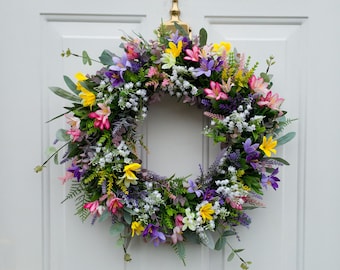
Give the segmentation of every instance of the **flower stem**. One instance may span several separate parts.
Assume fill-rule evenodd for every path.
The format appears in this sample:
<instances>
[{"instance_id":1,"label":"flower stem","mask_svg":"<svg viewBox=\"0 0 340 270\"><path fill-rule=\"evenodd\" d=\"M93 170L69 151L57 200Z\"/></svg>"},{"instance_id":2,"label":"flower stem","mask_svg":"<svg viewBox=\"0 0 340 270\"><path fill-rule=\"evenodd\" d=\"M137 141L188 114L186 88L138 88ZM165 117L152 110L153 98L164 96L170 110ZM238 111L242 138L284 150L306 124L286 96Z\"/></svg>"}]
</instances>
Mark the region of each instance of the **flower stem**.
<instances>
[{"instance_id":1,"label":"flower stem","mask_svg":"<svg viewBox=\"0 0 340 270\"><path fill-rule=\"evenodd\" d=\"M68 145L69 141L67 142L55 151L48 159L44 161L42 165L39 165L35 167L35 172L37 173L43 170L44 167L51 159L53 157L62 149L67 145Z\"/></svg>"}]
</instances>

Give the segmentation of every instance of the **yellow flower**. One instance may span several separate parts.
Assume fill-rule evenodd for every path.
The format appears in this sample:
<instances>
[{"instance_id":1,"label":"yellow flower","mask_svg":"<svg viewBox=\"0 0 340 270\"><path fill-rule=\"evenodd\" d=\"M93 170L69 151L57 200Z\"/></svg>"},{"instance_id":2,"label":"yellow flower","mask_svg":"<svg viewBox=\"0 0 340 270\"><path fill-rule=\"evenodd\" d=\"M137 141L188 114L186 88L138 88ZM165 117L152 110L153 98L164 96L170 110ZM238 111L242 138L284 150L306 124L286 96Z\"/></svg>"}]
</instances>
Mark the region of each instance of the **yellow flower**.
<instances>
[{"instance_id":1,"label":"yellow flower","mask_svg":"<svg viewBox=\"0 0 340 270\"><path fill-rule=\"evenodd\" d=\"M140 222L134 221L133 221L131 225L131 230L132 230L131 234L132 238L136 233L136 235L140 235L141 233L144 229L144 228L141 224Z\"/></svg>"},{"instance_id":2,"label":"yellow flower","mask_svg":"<svg viewBox=\"0 0 340 270\"><path fill-rule=\"evenodd\" d=\"M182 50L182 41L179 41L177 45L177 47L175 43L171 42L169 42L169 47L171 48L167 48L165 51L165 53L167 53L172 54L175 58L179 56Z\"/></svg>"},{"instance_id":3,"label":"yellow flower","mask_svg":"<svg viewBox=\"0 0 340 270\"><path fill-rule=\"evenodd\" d=\"M95 94L83 87L80 82L88 79L85 75L80 72L79 72L75 74L75 77L78 81L76 85L77 90L81 91L81 93L79 95L83 102L83 106L85 107L89 106L91 107L95 104L96 98Z\"/></svg>"},{"instance_id":4,"label":"yellow flower","mask_svg":"<svg viewBox=\"0 0 340 270\"><path fill-rule=\"evenodd\" d=\"M222 54L225 50L225 52L229 52L231 48L231 43L229 42L220 42L219 44L215 43L214 45L213 43L213 51L214 51L219 54Z\"/></svg>"},{"instance_id":5,"label":"yellow flower","mask_svg":"<svg viewBox=\"0 0 340 270\"><path fill-rule=\"evenodd\" d=\"M77 90L82 91L82 89L86 89L79 83L82 81L84 81L88 79L85 75L80 72L79 72L75 74L75 77L78 81L76 85Z\"/></svg>"},{"instance_id":6,"label":"yellow flower","mask_svg":"<svg viewBox=\"0 0 340 270\"><path fill-rule=\"evenodd\" d=\"M201 216L202 216L204 223L207 220L211 220L214 218L211 215L215 212L213 208L212 210L212 204L210 203L206 203L208 204L203 205L200 209L199 211Z\"/></svg>"},{"instance_id":7,"label":"yellow flower","mask_svg":"<svg viewBox=\"0 0 340 270\"><path fill-rule=\"evenodd\" d=\"M139 170L141 168L141 164L137 163L131 163L133 164L125 165L123 172L125 172L124 173L123 177L125 186L128 187L130 186L130 184L136 185L137 183L136 179L137 180L138 179L134 173L134 172Z\"/></svg>"},{"instance_id":8,"label":"yellow flower","mask_svg":"<svg viewBox=\"0 0 340 270\"><path fill-rule=\"evenodd\" d=\"M259 148L264 152L266 156L270 157L272 152L273 153L276 154L276 149L273 149L276 147L277 143L277 141L273 140L271 135L268 139L264 136L263 139L263 141Z\"/></svg>"},{"instance_id":9,"label":"yellow flower","mask_svg":"<svg viewBox=\"0 0 340 270\"><path fill-rule=\"evenodd\" d=\"M79 94L80 97L83 101L83 106L85 107L89 106L91 107L95 104L96 98L95 94L94 94L90 91L82 87L81 94Z\"/></svg>"}]
</instances>

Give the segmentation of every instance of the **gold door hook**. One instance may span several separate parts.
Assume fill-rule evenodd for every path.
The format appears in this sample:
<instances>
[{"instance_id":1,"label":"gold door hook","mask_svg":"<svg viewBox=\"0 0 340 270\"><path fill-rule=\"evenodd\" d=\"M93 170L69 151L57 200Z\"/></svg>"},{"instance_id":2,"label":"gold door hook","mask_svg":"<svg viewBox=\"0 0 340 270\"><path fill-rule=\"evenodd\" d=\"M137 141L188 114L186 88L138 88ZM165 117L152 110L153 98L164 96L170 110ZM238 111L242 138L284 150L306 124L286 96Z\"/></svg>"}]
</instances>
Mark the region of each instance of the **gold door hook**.
<instances>
[{"instance_id":1,"label":"gold door hook","mask_svg":"<svg viewBox=\"0 0 340 270\"><path fill-rule=\"evenodd\" d=\"M188 24L181 21L179 17L180 15L180 11L178 7L178 0L172 0L172 7L170 11L170 13L171 19L163 24L170 32L176 32L177 28L176 30L175 23L176 23L180 26L190 35L191 33L191 29Z\"/></svg>"}]
</instances>

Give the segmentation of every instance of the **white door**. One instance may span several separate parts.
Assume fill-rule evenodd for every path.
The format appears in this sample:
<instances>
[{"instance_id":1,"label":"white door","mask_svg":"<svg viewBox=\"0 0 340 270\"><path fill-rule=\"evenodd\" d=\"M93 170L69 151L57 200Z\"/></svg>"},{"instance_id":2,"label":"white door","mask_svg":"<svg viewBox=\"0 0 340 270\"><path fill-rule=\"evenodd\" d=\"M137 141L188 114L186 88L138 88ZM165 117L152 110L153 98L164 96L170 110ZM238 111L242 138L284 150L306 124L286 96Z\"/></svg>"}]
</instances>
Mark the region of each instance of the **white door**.
<instances>
[{"instance_id":1,"label":"white door","mask_svg":"<svg viewBox=\"0 0 340 270\"><path fill-rule=\"evenodd\" d=\"M61 205L67 191L57 178L63 174L63 168L53 165L41 175L34 174L33 168L45 158L44 150L53 142L54 133L61 123L44 124L47 120L61 113L65 102L48 91L48 86L63 86L63 74L72 77L75 72L89 73L97 68L82 65L79 59L62 59L60 52L70 47L75 53L85 49L94 57L99 56L102 50L118 48L121 34L141 33L146 39L153 38L153 31L163 20L168 20L172 2L167 0L131 1L39 1L33 2L14 0L2 5L0 51L2 96L1 161L0 180L2 184L0 200L0 270L15 270L128 269L238 269L240 262L236 259L227 263L228 249L218 252L196 246L187 249L187 267L183 266L170 247L155 248L138 240L132 241L129 250L134 260L124 263L122 250L116 246L114 237L110 236L108 223L97 223L93 226L88 222L82 223L75 215L71 200ZM277 191L268 190L263 199L267 207L250 212L253 221L249 229L240 229L240 241L231 241L236 248L245 248L241 256L253 262L249 269L305 270L338 269L336 258L339 240L338 191L340 187L336 170L340 145L338 138L338 115L340 115L337 66L340 59L339 3L335 0L318 1L271 1L265 0L243 1L178 1L182 20L188 23L196 34L202 26L207 30L209 42L229 41L240 51L252 56L252 60L261 62L258 70L263 69L268 56L275 55L276 63L272 68L276 90L286 99L284 106L290 117L300 119L288 128L297 131L297 138L279 151L291 164L282 171L280 187ZM150 168L169 176L173 171L182 176L197 171L197 163L209 164L214 157L214 150L202 141L200 132L205 123L197 112L167 102L152 108L145 133L151 153L145 160ZM178 125L158 128L165 121ZM159 155L165 155L161 163ZM172 137L180 133L181 137Z\"/></svg>"}]
</instances>

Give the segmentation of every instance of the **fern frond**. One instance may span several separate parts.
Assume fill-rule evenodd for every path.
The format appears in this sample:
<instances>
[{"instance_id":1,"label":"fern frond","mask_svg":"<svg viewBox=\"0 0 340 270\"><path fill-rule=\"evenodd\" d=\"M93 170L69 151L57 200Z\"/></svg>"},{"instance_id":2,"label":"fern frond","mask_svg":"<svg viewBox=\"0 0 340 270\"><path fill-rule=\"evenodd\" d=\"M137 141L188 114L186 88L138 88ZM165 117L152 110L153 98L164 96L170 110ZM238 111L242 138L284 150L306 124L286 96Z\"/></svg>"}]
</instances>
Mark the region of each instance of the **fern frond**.
<instances>
[{"instance_id":1,"label":"fern frond","mask_svg":"<svg viewBox=\"0 0 340 270\"><path fill-rule=\"evenodd\" d=\"M98 175L96 171L93 172L88 176L83 179L83 181L85 184L89 183L94 180L97 176Z\"/></svg>"},{"instance_id":2,"label":"fern frond","mask_svg":"<svg viewBox=\"0 0 340 270\"><path fill-rule=\"evenodd\" d=\"M109 131L105 130L104 132L97 142L98 145L102 145L106 142L111 140L110 139L111 135Z\"/></svg>"},{"instance_id":3,"label":"fern frond","mask_svg":"<svg viewBox=\"0 0 340 270\"><path fill-rule=\"evenodd\" d=\"M212 112L205 111L204 114L206 116L213 119L223 120L225 117L223 115L211 113Z\"/></svg>"},{"instance_id":4,"label":"fern frond","mask_svg":"<svg viewBox=\"0 0 340 270\"><path fill-rule=\"evenodd\" d=\"M276 136L282 132L288 125L292 124L292 122L297 120L299 119L291 119L287 118L284 116L277 119L278 128L276 130L275 128L274 135Z\"/></svg>"},{"instance_id":5,"label":"fern frond","mask_svg":"<svg viewBox=\"0 0 340 270\"><path fill-rule=\"evenodd\" d=\"M72 183L68 193L65 198L61 203L63 203L67 200L76 198L77 196L83 192L84 192L85 188L81 182L76 181L72 181Z\"/></svg>"},{"instance_id":6,"label":"fern frond","mask_svg":"<svg viewBox=\"0 0 340 270\"><path fill-rule=\"evenodd\" d=\"M175 252L182 261L185 267L186 265L185 260L186 256L185 251L185 247L183 242L177 242L176 244L172 245L172 249L173 248Z\"/></svg>"}]
</instances>

